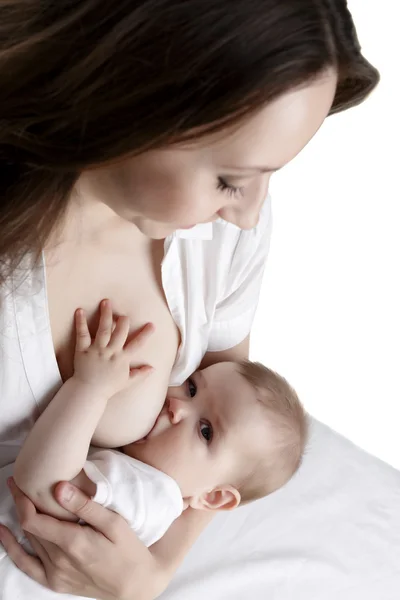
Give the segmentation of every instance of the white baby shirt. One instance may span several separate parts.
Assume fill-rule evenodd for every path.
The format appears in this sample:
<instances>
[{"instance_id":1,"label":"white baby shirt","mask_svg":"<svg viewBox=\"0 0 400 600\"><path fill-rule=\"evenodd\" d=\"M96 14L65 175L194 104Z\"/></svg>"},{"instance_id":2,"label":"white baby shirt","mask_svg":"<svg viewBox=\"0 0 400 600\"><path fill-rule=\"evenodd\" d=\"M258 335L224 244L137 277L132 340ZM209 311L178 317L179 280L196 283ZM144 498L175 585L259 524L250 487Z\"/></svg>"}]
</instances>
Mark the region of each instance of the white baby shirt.
<instances>
[{"instance_id":1,"label":"white baby shirt","mask_svg":"<svg viewBox=\"0 0 400 600\"><path fill-rule=\"evenodd\" d=\"M120 514L129 524L146 546L150 546L162 537L175 519L182 513L183 507L182 495L179 486L172 478L153 467L117 451L98 449L91 451L89 459L85 464L84 469L87 475L97 486L96 494L93 499L103 506Z\"/></svg>"}]
</instances>

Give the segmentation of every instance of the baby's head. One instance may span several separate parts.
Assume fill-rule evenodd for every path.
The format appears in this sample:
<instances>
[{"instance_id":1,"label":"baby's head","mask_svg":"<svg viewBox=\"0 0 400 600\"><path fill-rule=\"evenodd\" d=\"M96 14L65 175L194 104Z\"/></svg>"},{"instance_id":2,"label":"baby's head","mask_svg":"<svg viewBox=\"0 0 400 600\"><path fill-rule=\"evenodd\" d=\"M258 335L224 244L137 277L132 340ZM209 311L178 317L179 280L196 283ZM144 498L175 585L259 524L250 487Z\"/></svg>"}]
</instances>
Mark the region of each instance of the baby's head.
<instances>
[{"instance_id":1,"label":"baby's head","mask_svg":"<svg viewBox=\"0 0 400 600\"><path fill-rule=\"evenodd\" d=\"M217 510L234 508L238 505L265 496L283 486L292 476L299 467L307 438L307 416L295 392L283 378L260 364L245 361L240 363L218 363L195 373L181 386L169 388L165 404L153 428L145 438L124 448L124 452L170 475L179 485L186 505L199 509Z\"/></svg>"}]
</instances>

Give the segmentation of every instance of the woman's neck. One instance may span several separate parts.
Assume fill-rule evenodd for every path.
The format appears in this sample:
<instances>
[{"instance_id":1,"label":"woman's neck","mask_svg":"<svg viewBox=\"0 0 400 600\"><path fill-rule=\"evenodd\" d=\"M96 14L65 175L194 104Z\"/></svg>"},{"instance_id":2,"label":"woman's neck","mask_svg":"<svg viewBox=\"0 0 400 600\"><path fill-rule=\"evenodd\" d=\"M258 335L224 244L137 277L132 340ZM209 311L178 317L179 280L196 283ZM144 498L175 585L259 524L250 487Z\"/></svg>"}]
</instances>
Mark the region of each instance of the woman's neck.
<instances>
[{"instance_id":1,"label":"woman's neck","mask_svg":"<svg viewBox=\"0 0 400 600\"><path fill-rule=\"evenodd\" d=\"M59 226L54 232L47 244L48 249L54 247L60 244L69 243L99 242L113 232L117 230L119 231L129 228L134 234L134 230L139 234L135 225L124 220L120 217L106 204L92 193L89 187L87 186L84 178L80 178L77 183L73 191L65 214Z\"/></svg>"}]
</instances>

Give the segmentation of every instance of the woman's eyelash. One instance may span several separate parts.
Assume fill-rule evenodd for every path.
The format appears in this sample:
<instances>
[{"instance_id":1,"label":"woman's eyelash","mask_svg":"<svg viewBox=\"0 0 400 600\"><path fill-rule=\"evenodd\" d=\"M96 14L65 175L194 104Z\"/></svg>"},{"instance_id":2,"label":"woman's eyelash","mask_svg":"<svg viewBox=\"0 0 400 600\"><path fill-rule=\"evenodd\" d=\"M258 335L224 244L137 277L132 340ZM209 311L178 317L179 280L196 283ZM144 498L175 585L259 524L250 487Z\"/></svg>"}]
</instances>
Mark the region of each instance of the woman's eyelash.
<instances>
[{"instance_id":1,"label":"woman's eyelash","mask_svg":"<svg viewBox=\"0 0 400 600\"><path fill-rule=\"evenodd\" d=\"M244 188L242 187L233 186L233 185L227 183L222 177L218 177L218 180L217 189L230 195L231 196L244 196Z\"/></svg>"}]
</instances>

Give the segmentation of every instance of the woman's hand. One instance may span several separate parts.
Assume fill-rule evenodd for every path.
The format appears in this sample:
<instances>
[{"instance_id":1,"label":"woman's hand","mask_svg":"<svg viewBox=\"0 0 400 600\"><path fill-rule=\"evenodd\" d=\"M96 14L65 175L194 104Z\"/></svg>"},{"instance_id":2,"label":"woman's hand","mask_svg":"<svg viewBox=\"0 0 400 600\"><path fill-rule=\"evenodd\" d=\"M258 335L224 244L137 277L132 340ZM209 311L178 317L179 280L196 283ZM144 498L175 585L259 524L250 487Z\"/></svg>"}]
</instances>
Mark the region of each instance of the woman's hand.
<instances>
[{"instance_id":1,"label":"woman's hand","mask_svg":"<svg viewBox=\"0 0 400 600\"><path fill-rule=\"evenodd\" d=\"M99 600L154 600L164 591L169 578L150 551L140 541L122 517L90 500L79 490L70 484L63 482L56 487L55 496L59 504L89 525L85 526L74 523L59 521L49 516L38 513L34 505L17 487L11 479L10 488L15 502L20 523L38 557L27 554L6 528L0 527L0 540L11 559L20 570L39 583L56 592L95 598Z\"/></svg>"}]
</instances>

